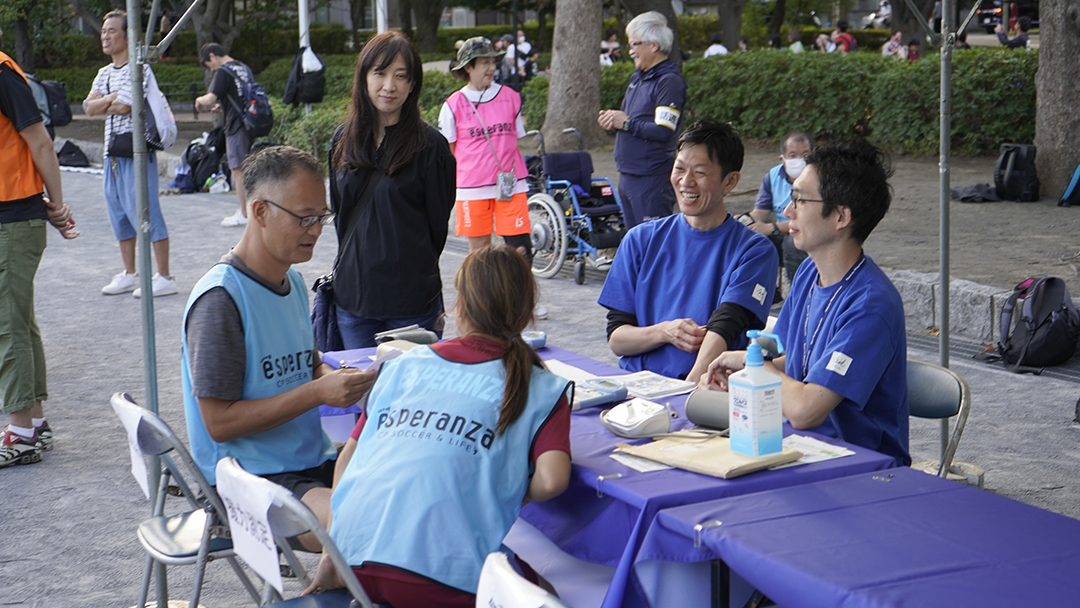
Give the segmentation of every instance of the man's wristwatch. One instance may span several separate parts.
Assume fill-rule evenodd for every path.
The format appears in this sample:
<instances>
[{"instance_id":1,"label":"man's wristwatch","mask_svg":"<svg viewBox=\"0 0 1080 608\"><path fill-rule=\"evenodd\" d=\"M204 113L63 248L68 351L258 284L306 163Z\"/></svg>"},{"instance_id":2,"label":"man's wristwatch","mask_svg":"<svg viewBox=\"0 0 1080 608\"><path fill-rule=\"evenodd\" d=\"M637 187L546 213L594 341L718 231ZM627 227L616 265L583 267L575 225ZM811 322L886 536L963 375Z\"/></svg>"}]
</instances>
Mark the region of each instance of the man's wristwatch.
<instances>
[{"instance_id":1,"label":"man's wristwatch","mask_svg":"<svg viewBox=\"0 0 1080 608\"><path fill-rule=\"evenodd\" d=\"M629 118L627 118L624 122L621 128L621 130L628 132L629 130Z\"/></svg>"},{"instance_id":2,"label":"man's wristwatch","mask_svg":"<svg viewBox=\"0 0 1080 608\"><path fill-rule=\"evenodd\" d=\"M772 229L771 236L777 236L781 234L777 224L773 222L773 227Z\"/></svg>"}]
</instances>

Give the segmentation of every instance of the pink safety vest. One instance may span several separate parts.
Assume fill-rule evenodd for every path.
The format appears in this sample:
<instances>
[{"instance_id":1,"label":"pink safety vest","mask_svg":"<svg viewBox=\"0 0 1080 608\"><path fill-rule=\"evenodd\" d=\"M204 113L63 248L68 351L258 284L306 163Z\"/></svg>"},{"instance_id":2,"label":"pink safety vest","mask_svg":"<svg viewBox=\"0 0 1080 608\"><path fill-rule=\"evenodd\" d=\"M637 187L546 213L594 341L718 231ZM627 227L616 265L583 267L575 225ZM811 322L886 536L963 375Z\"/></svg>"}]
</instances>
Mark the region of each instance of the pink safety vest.
<instances>
[{"instance_id":1,"label":"pink safety vest","mask_svg":"<svg viewBox=\"0 0 1080 608\"><path fill-rule=\"evenodd\" d=\"M457 188L471 188L495 185L498 168L481 126L471 104L460 90L449 96L447 103L455 118L457 140L454 154L457 162ZM482 101L476 109L488 131L488 135L504 171L513 171L517 179L524 179L527 175L525 164L517 145L516 119L521 107L520 95L509 87L503 86L495 97L489 101Z\"/></svg>"}]
</instances>

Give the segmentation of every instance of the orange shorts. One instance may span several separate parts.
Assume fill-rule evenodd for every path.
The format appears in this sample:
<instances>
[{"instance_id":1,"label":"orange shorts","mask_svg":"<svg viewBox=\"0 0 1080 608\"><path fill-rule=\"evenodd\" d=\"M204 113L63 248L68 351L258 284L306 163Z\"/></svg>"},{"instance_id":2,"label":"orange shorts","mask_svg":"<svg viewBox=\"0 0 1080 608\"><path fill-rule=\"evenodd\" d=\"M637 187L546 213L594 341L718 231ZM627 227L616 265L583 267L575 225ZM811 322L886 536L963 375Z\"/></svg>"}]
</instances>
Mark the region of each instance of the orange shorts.
<instances>
[{"instance_id":1,"label":"orange shorts","mask_svg":"<svg viewBox=\"0 0 1080 608\"><path fill-rule=\"evenodd\" d=\"M466 201L457 200L455 206L455 234L459 236L478 237L492 234L493 224L495 234L502 236L529 234L531 230L528 212L527 193L515 193L510 201L499 201L495 199L487 199Z\"/></svg>"}]
</instances>

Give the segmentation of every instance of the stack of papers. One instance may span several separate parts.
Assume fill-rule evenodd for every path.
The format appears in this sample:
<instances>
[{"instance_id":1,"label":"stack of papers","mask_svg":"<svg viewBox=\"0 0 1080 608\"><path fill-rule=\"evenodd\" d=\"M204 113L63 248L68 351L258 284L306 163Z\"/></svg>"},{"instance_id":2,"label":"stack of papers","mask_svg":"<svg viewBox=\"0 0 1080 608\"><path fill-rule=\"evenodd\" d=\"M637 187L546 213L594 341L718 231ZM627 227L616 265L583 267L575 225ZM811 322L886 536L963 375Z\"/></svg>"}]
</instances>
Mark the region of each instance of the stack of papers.
<instances>
[{"instance_id":1,"label":"stack of papers","mask_svg":"<svg viewBox=\"0 0 1080 608\"><path fill-rule=\"evenodd\" d=\"M647 399L651 399L687 393L691 391L696 387L695 383L666 377L650 371L639 371L631 374L607 377L623 383L631 396Z\"/></svg>"}]
</instances>

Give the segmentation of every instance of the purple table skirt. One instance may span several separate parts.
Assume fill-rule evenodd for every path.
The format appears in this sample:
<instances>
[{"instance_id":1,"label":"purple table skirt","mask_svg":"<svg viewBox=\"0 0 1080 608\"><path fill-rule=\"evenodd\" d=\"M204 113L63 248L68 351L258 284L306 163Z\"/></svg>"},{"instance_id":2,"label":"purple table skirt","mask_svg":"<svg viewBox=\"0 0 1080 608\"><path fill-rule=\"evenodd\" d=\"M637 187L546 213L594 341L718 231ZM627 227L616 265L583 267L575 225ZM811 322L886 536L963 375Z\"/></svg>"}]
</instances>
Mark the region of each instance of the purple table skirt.
<instances>
[{"instance_id":1,"label":"purple table skirt","mask_svg":"<svg viewBox=\"0 0 1080 608\"><path fill-rule=\"evenodd\" d=\"M1080 521L906 468L900 468L663 510L648 531L636 560L703 561L719 558L772 600L785 607L836 607L1076 605L1080 594ZM702 548L693 548L694 525L714 518L724 523L702 532Z\"/></svg>"},{"instance_id":2,"label":"purple table skirt","mask_svg":"<svg viewBox=\"0 0 1080 608\"><path fill-rule=\"evenodd\" d=\"M730 481L677 469L646 473L638 472L611 459L610 455L617 443L644 443L648 440L633 441L614 436L599 420L600 407L572 413L571 436L574 467L569 489L561 496L541 504L526 505L520 516L558 545L565 552L583 560L616 568L616 573L604 603L605 607L648 605L632 574L632 569L639 547L657 512L661 509L813 482L894 467L893 458L840 442L854 451L854 455L825 462L751 474ZM597 375L615 375L627 372L560 349L550 347L539 351L543 359L556 359ZM660 400L671 404L679 416L672 428L687 428L693 425L684 416L685 395ZM800 434L828 441L832 439L800 430ZM619 478L598 479L611 474L622 474ZM785 434L794 433L790 427L785 427Z\"/></svg>"}]
</instances>

